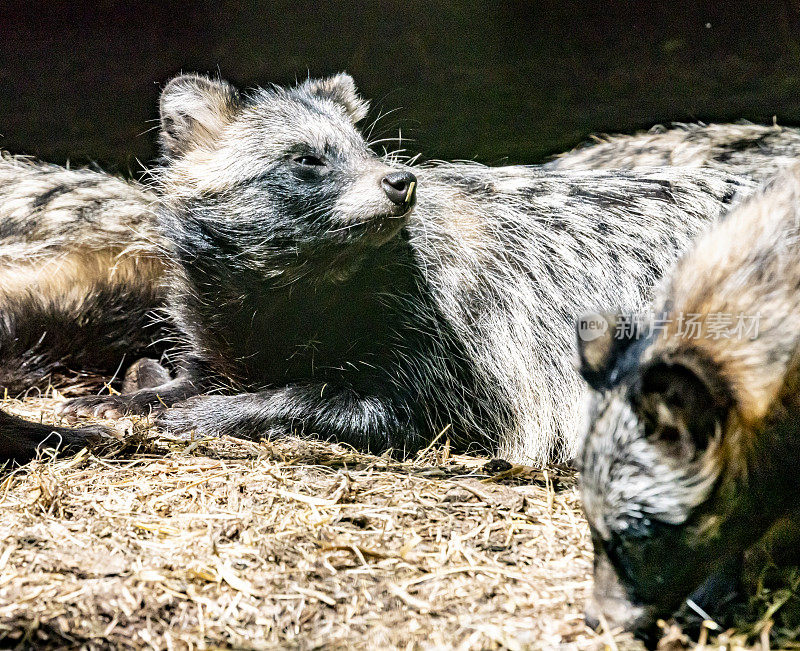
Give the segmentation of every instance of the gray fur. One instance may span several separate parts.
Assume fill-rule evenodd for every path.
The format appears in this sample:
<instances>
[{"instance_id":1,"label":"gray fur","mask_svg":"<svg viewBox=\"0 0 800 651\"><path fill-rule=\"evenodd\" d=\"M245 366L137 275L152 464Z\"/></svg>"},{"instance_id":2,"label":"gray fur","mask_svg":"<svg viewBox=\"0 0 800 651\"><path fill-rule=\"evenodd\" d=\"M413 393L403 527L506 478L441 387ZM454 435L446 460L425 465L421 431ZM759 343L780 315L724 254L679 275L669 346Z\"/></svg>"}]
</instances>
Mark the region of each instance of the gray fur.
<instances>
[{"instance_id":1,"label":"gray fur","mask_svg":"<svg viewBox=\"0 0 800 651\"><path fill-rule=\"evenodd\" d=\"M124 248L128 245L153 249L152 242L157 240L153 208L156 201L156 195L138 183L125 181L102 172L85 169L69 169L23 157L15 157L0 151L0 266L29 264L42 255L62 254L79 246L90 248Z\"/></svg>"},{"instance_id":2,"label":"gray fur","mask_svg":"<svg viewBox=\"0 0 800 651\"><path fill-rule=\"evenodd\" d=\"M585 389L573 366L575 351L571 325L580 314L608 303L636 310L647 304L652 286L670 267L679 254L737 192L748 192L750 182L717 172L673 169L627 172L553 172L524 167L488 168L472 164L440 164L417 170L420 181L419 200L408 229L435 300L478 371L488 410L498 415L489 439L499 442L501 453L516 460L534 463L573 458L578 433L584 425L580 404ZM449 378L433 366L426 373L440 375L434 384L450 388L447 395L460 402L457 378ZM455 401L451 409L463 412L464 406Z\"/></svg>"},{"instance_id":3,"label":"gray fur","mask_svg":"<svg viewBox=\"0 0 800 651\"><path fill-rule=\"evenodd\" d=\"M2 154L0 158L0 361L0 385L13 395L26 390L57 373L113 372L125 354L136 355L161 335L147 312L157 307L163 299L160 287L164 261L157 252L158 235L151 209L156 197L142 186L86 169L71 170Z\"/></svg>"},{"instance_id":4,"label":"gray fur","mask_svg":"<svg viewBox=\"0 0 800 651\"><path fill-rule=\"evenodd\" d=\"M646 132L630 135L598 136L587 143L548 162L544 167L552 170L583 169L632 169L642 167L675 166L697 168L701 167L736 173L758 180L767 180L795 161L800 143L800 129L775 125L767 126L742 122L734 124L672 124L669 129L659 125Z\"/></svg>"}]
</instances>

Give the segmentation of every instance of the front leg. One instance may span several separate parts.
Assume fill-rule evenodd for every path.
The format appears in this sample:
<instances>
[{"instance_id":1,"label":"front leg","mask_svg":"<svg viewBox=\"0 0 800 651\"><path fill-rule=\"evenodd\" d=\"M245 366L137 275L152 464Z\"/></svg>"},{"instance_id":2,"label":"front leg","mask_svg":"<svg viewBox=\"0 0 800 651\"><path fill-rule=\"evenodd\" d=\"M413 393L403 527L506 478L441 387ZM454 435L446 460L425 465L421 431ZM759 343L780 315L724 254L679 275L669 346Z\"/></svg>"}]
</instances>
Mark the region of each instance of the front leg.
<instances>
[{"instance_id":1,"label":"front leg","mask_svg":"<svg viewBox=\"0 0 800 651\"><path fill-rule=\"evenodd\" d=\"M401 453L414 452L425 443L410 406L401 400L374 395L364 395L350 388L339 388L324 384L305 384L247 394L198 396L177 404L157 417L156 424L175 432L184 433L194 432L209 436L228 435L245 438L275 438L291 434L304 434L347 443L360 450L378 452L392 449Z\"/></svg>"}]
</instances>

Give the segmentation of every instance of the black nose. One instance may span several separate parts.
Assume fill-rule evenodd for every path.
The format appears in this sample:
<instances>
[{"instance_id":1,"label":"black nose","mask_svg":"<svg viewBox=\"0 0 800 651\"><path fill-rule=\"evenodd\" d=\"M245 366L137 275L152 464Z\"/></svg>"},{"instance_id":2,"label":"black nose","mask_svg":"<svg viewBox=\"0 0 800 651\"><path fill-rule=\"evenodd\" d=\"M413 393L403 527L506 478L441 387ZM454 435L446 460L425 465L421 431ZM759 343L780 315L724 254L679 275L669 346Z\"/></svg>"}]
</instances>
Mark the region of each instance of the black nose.
<instances>
[{"instance_id":1,"label":"black nose","mask_svg":"<svg viewBox=\"0 0 800 651\"><path fill-rule=\"evenodd\" d=\"M381 185L388 198L394 203L398 205L412 205L415 199L417 180L414 174L407 171L396 171L385 176L381 181Z\"/></svg>"}]
</instances>

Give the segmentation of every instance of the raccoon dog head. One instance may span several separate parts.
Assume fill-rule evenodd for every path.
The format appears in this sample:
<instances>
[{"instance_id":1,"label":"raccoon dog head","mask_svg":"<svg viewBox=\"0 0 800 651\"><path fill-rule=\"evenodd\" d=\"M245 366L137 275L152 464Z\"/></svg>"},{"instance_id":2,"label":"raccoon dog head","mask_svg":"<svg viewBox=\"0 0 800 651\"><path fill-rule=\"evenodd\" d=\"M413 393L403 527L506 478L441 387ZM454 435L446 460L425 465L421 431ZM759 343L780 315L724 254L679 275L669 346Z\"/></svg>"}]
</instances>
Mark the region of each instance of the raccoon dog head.
<instances>
[{"instance_id":1,"label":"raccoon dog head","mask_svg":"<svg viewBox=\"0 0 800 651\"><path fill-rule=\"evenodd\" d=\"M324 80L309 80L291 88L256 89L242 96L225 81L194 75L182 75L169 82L161 94L161 143L166 164L157 177L162 187L162 224L178 250L188 250L202 256L204 248L226 251L241 264L274 276L294 267L325 266L387 243L399 234L415 202L416 177L407 169L390 165L374 155L355 125L367 113L368 104L358 96L351 76L341 74Z\"/></svg>"},{"instance_id":2,"label":"raccoon dog head","mask_svg":"<svg viewBox=\"0 0 800 651\"><path fill-rule=\"evenodd\" d=\"M587 624L596 625L603 615L609 626L633 630L646 639L651 636L658 617L668 617L710 574L743 545L748 533L742 530L740 514L733 513L734 488L723 480L721 441L733 427L730 394L711 363L687 351L658 352L645 324L616 315L603 315L607 328L592 327L589 337L579 323L578 337L581 372L593 390L589 407L588 430L579 456L580 486L584 510L590 525L595 555L594 592L587 609ZM591 326L601 315L592 315Z\"/></svg>"}]
</instances>

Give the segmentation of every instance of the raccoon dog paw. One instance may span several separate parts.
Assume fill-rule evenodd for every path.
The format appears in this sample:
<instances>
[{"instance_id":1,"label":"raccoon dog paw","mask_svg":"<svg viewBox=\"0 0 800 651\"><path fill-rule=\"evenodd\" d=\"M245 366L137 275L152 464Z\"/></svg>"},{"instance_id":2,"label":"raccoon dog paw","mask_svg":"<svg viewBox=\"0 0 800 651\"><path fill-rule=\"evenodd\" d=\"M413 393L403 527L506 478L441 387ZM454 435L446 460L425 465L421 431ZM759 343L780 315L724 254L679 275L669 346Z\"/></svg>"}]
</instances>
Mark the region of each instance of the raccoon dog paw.
<instances>
[{"instance_id":1,"label":"raccoon dog paw","mask_svg":"<svg viewBox=\"0 0 800 651\"><path fill-rule=\"evenodd\" d=\"M130 414L139 415L148 415L164 406L150 396L140 396L136 393L133 394L87 396L71 399L59 405L55 410L58 415L69 420L75 420L81 417L89 417L113 419L118 419Z\"/></svg>"},{"instance_id":2,"label":"raccoon dog paw","mask_svg":"<svg viewBox=\"0 0 800 651\"><path fill-rule=\"evenodd\" d=\"M193 382L188 376L182 376L150 388L142 388L135 392L114 395L89 396L72 399L57 407L57 413L69 419L74 419L81 416L112 418L119 418L127 414L140 415L148 415L157 413L177 402L199 393ZM126 382L130 381L129 385L150 384L161 377L169 377L165 369L151 360L140 360L133 368L137 369L134 378L126 377Z\"/></svg>"},{"instance_id":3,"label":"raccoon dog paw","mask_svg":"<svg viewBox=\"0 0 800 651\"><path fill-rule=\"evenodd\" d=\"M158 387L166 384L172 379L168 370L154 359L148 358L141 358L130 366L127 371L123 380L122 389L122 394L130 394L143 389L149 389Z\"/></svg>"},{"instance_id":4,"label":"raccoon dog paw","mask_svg":"<svg viewBox=\"0 0 800 651\"><path fill-rule=\"evenodd\" d=\"M155 420L156 426L176 435L188 437L194 434L211 437L218 436L225 434L223 423L226 398L221 396L199 396L177 403L169 409L158 414Z\"/></svg>"}]
</instances>

